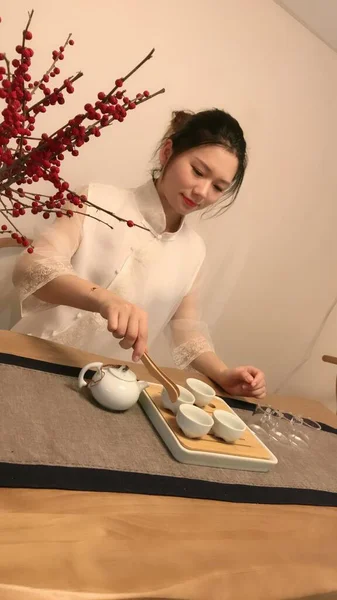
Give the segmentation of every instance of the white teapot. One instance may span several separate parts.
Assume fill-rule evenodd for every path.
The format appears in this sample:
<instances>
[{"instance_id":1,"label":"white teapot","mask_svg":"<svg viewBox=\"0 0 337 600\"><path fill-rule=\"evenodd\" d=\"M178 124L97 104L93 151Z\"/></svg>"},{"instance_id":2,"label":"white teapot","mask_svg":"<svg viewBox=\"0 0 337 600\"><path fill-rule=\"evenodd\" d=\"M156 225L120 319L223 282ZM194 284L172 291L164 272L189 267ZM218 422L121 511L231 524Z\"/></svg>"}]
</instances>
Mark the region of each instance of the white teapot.
<instances>
[{"instance_id":1,"label":"white teapot","mask_svg":"<svg viewBox=\"0 0 337 600\"><path fill-rule=\"evenodd\" d=\"M109 410L123 411L127 410L137 402L140 394L150 384L144 381L138 381L134 372L129 369L126 365L121 366L105 365L99 362L96 362L85 365L79 374L78 379L79 388L88 387L97 402ZM96 370L90 382L86 382L84 378L86 372L91 369Z\"/></svg>"}]
</instances>

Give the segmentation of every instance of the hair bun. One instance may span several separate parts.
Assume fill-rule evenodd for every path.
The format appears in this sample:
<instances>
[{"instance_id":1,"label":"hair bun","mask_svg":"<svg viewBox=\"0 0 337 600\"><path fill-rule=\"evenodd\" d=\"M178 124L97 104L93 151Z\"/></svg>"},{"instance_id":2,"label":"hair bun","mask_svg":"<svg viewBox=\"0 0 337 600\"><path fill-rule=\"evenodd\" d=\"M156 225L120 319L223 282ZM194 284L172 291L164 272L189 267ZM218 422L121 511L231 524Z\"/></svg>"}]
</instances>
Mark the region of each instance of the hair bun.
<instances>
[{"instance_id":1,"label":"hair bun","mask_svg":"<svg viewBox=\"0 0 337 600\"><path fill-rule=\"evenodd\" d=\"M184 127L186 123L190 120L194 113L191 111L185 111L182 110L178 111L173 111L170 125L170 129L171 135L176 133Z\"/></svg>"}]
</instances>

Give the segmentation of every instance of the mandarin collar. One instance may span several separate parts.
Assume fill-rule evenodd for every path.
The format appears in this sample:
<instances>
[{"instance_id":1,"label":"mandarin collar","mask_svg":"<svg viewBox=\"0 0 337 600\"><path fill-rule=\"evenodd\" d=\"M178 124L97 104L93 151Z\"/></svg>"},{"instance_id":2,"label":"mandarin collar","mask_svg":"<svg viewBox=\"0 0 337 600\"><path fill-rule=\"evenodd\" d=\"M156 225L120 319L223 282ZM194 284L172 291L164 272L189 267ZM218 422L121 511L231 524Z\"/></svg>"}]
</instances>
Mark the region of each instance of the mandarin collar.
<instances>
[{"instance_id":1,"label":"mandarin collar","mask_svg":"<svg viewBox=\"0 0 337 600\"><path fill-rule=\"evenodd\" d=\"M169 232L165 231L166 227L166 216L158 193L154 181L151 179L134 190L137 206L144 220L144 224L149 227L154 236L160 239L174 239L184 226L184 219L183 217L178 230L174 232Z\"/></svg>"}]
</instances>

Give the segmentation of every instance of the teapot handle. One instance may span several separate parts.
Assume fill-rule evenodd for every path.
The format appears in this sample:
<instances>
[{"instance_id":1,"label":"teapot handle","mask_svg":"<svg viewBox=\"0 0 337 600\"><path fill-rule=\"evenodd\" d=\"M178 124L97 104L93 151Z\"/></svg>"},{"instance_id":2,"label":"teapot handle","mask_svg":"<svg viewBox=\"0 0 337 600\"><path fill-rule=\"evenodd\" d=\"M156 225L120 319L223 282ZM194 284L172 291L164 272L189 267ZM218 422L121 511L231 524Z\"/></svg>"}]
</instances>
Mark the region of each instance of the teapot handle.
<instances>
[{"instance_id":1,"label":"teapot handle","mask_svg":"<svg viewBox=\"0 0 337 600\"><path fill-rule=\"evenodd\" d=\"M78 379L78 384L80 389L87 386L89 384L85 381L84 377L86 372L91 369L96 369L94 370L99 371L103 368L103 363L99 362L88 363L85 367L83 367L79 374Z\"/></svg>"}]
</instances>

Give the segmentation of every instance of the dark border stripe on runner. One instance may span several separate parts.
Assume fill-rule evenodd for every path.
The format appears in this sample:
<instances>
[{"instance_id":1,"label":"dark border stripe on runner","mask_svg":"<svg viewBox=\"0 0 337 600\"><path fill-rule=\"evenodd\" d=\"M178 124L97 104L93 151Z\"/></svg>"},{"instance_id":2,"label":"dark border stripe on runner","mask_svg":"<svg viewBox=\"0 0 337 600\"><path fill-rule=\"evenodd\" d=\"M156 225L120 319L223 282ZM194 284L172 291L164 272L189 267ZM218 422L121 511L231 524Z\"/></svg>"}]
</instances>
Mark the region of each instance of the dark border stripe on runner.
<instances>
[{"instance_id":1,"label":"dark border stripe on runner","mask_svg":"<svg viewBox=\"0 0 337 600\"><path fill-rule=\"evenodd\" d=\"M58 489L86 491L128 493L205 499L240 503L324 506L329 507L337 507L337 493L307 489L255 486L236 484L226 484L201 480L100 469L77 467L66 467L42 465L28 465L5 463L0 463L0 487Z\"/></svg>"}]
</instances>

